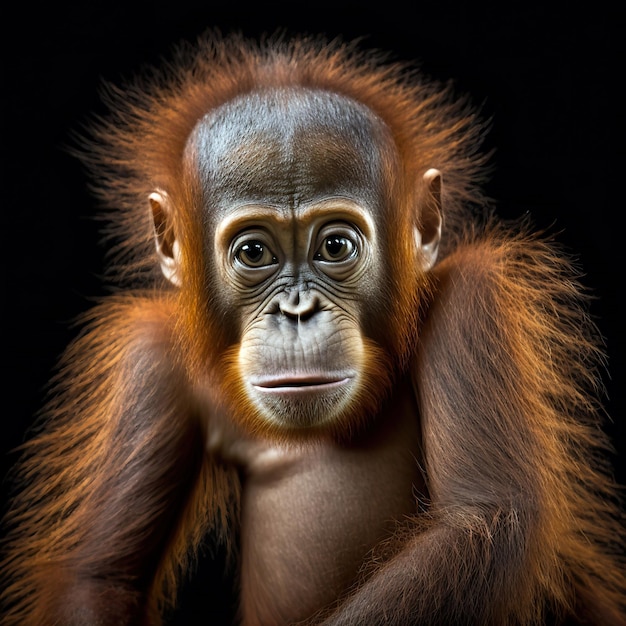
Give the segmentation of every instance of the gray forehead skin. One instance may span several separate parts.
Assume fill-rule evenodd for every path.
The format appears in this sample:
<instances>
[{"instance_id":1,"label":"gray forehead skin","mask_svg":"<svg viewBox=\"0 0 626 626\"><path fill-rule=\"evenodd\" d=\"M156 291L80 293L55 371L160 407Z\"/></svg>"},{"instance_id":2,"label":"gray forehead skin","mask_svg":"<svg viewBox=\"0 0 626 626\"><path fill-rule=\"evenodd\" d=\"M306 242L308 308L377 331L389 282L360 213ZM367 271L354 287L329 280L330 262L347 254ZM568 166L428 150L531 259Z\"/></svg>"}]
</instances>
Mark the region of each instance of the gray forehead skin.
<instances>
[{"instance_id":1,"label":"gray forehead skin","mask_svg":"<svg viewBox=\"0 0 626 626\"><path fill-rule=\"evenodd\" d=\"M201 180L205 204L214 219L220 219L229 209L246 204L261 204L287 211L328 198L343 197L374 207L382 202L385 162L396 157L390 133L382 120L364 106L348 98L329 92L299 88L275 88L247 94L225 104L206 115L195 127L188 144L188 156L194 160Z\"/></svg>"}]
</instances>

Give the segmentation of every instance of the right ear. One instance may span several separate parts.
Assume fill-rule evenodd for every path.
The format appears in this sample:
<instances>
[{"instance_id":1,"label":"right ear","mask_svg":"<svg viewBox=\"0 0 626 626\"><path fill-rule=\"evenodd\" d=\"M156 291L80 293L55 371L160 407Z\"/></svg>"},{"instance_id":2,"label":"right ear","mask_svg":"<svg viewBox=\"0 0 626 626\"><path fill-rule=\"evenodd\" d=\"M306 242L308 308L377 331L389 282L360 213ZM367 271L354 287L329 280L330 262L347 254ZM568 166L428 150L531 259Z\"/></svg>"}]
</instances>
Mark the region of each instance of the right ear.
<instances>
[{"instance_id":1,"label":"right ear","mask_svg":"<svg viewBox=\"0 0 626 626\"><path fill-rule=\"evenodd\" d=\"M152 215L156 247L163 275L173 284L179 287L181 286L181 261L180 246L176 236L173 221L173 209L171 201L165 190L157 189L149 195L149 199Z\"/></svg>"},{"instance_id":2,"label":"right ear","mask_svg":"<svg viewBox=\"0 0 626 626\"><path fill-rule=\"evenodd\" d=\"M420 225L415 230L415 239L418 249L421 253L422 268L425 272L435 264L441 237L442 225L442 202L441 198L442 188L442 176L439 170L432 168L424 173L423 180L427 189L427 196L420 210Z\"/></svg>"}]
</instances>

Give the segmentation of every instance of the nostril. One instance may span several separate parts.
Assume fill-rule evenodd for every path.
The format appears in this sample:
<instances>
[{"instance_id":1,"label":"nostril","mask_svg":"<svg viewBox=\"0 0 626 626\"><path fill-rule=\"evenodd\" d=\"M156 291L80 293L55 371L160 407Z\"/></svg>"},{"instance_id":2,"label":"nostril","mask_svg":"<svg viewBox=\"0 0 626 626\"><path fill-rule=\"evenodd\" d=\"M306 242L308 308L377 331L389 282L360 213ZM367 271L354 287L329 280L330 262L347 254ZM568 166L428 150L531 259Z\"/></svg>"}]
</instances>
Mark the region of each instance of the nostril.
<instances>
[{"instance_id":1,"label":"nostril","mask_svg":"<svg viewBox=\"0 0 626 626\"><path fill-rule=\"evenodd\" d=\"M281 314L287 318L296 320L300 318L298 313L294 311L288 310L288 308L280 305L279 309Z\"/></svg>"},{"instance_id":2,"label":"nostril","mask_svg":"<svg viewBox=\"0 0 626 626\"><path fill-rule=\"evenodd\" d=\"M315 314L317 309L312 307L311 308L304 310L300 311L298 315L298 320L301 322L307 321L309 319Z\"/></svg>"}]
</instances>

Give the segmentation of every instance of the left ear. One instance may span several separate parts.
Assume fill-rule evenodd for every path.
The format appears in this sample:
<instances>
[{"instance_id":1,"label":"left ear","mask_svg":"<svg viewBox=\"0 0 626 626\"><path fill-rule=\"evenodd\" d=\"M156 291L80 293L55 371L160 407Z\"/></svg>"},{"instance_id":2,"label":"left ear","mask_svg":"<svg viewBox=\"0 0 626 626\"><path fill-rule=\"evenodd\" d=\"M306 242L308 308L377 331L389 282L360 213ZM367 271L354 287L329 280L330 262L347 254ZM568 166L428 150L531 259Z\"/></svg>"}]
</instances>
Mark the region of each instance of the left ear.
<instances>
[{"instance_id":1,"label":"left ear","mask_svg":"<svg viewBox=\"0 0 626 626\"><path fill-rule=\"evenodd\" d=\"M442 176L439 170L432 168L424 172L423 179L426 189L421 209L419 226L415 227L414 235L423 265L422 269L426 271L433 266L436 260L441 234L442 219L441 202L441 194Z\"/></svg>"},{"instance_id":2,"label":"left ear","mask_svg":"<svg viewBox=\"0 0 626 626\"><path fill-rule=\"evenodd\" d=\"M173 209L169 195L163 189L156 189L149 196L157 254L160 262L162 272L166 279L176 286L181 287L181 261L180 246L174 229L172 217Z\"/></svg>"}]
</instances>

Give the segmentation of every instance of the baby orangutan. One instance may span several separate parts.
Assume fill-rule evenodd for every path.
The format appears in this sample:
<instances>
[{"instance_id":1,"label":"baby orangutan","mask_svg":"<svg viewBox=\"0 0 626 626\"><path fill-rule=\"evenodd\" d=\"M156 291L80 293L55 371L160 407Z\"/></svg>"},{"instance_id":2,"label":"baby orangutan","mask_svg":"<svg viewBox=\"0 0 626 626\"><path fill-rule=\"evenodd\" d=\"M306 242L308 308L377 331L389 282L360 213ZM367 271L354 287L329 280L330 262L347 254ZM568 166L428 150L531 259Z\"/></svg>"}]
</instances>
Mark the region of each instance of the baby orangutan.
<instances>
[{"instance_id":1,"label":"baby orangutan","mask_svg":"<svg viewBox=\"0 0 626 626\"><path fill-rule=\"evenodd\" d=\"M84 152L124 247L115 261L121 287L90 312L83 331L64 355L41 427L30 439L17 469L18 488L6 521L7 537L2 564L5 626L158 625L164 623L180 582L207 532L225 543L238 566L239 621L244 626L305 623L332 625L537 625L545 622L626 625L623 538L611 475L599 459L608 442L597 426L596 369L601 357L575 273L558 249L524 225L512 230L479 210L485 158L477 151L483 130L466 103L415 71L350 45L305 38L254 43L242 38L208 35L154 79L140 80L113 94L112 115L94 127L92 145Z\"/></svg>"}]
</instances>

